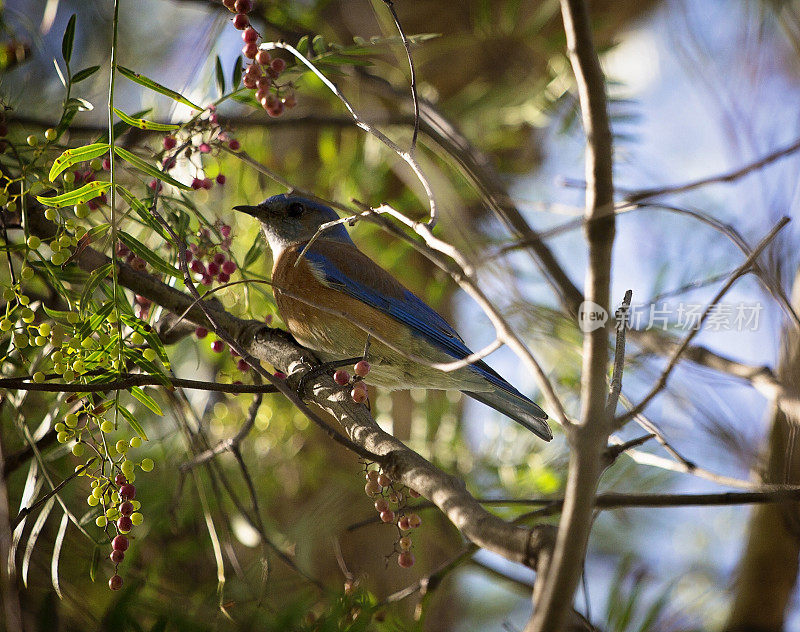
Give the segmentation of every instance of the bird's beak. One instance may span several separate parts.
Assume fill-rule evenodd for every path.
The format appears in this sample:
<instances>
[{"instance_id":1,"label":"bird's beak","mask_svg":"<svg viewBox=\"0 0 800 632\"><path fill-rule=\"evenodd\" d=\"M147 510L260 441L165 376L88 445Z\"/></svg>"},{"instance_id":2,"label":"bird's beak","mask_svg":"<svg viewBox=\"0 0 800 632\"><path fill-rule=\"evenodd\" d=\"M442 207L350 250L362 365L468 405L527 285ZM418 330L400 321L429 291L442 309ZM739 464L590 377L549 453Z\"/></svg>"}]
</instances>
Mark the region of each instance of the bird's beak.
<instances>
[{"instance_id":1,"label":"bird's beak","mask_svg":"<svg viewBox=\"0 0 800 632\"><path fill-rule=\"evenodd\" d=\"M247 214L255 217L257 216L257 212L259 208L258 206L244 205L240 205L238 206L234 206L233 209Z\"/></svg>"}]
</instances>

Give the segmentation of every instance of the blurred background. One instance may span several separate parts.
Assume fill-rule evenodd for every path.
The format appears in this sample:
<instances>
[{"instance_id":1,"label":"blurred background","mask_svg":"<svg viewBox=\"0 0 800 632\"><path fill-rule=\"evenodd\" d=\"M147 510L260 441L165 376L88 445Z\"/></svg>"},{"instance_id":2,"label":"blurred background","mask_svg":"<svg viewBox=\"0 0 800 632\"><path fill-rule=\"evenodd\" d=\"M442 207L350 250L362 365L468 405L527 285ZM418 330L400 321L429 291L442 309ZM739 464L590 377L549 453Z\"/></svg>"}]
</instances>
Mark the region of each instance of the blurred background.
<instances>
[{"instance_id":1,"label":"blurred background","mask_svg":"<svg viewBox=\"0 0 800 632\"><path fill-rule=\"evenodd\" d=\"M391 558L397 531L380 524L351 528L375 513L363 490L363 464L333 444L276 396L267 396L241 452L274 546L291 556L302 574L288 567L262 542L236 505L248 496L242 469L230 453L188 473L181 468L204 439L212 444L237 432L252 398L187 391L183 402L154 394L170 412L160 418L140 412L150 440L143 450L157 466L136 481L145 521L125 562L123 591L110 593L103 561L97 583L90 578L94 545L74 529L68 530L59 563L63 601L51 585L51 555L59 521L46 520L32 550L21 601L36 630L346 629L345 613L381 603L373 620L351 629L424 630L519 630L529 617L531 574L483 552L449 572L434 590L383 606L384 599L440 566L463 548L459 533L435 511L427 510L415 538L416 566L401 570ZM503 252L524 223L542 232L569 223L544 241L574 284L582 288L586 252L580 225L584 142L557 0L516 0L448 2L398 0L395 6L406 34L419 37L413 49L419 91L429 112L420 136L419 159L436 189L443 216L436 230L474 263L486 290L541 360L571 414L577 414L581 332L528 249ZM800 3L791 0L591 1L596 40L607 77L615 145L615 175L620 199L634 191L683 183L736 169L800 139ZM748 541L748 507L615 509L598 513L577 609L607 630L725 630L735 600L734 579ZM682 337L681 306L704 305L745 257L724 234L668 206L709 215L754 246L782 215L798 218L798 154L792 152L737 179L652 198L658 204L619 215L614 257L613 298L617 305L628 288L638 312L664 314L653 326ZM232 100L218 107L219 120L249 154L296 186L337 202L389 203L418 219L426 216L426 200L407 165L353 125L345 110L312 75L296 73L297 107L279 118ZM462 477L474 495L484 498L528 498L560 494L566 470L567 448L562 432L546 446L485 406L438 392L370 392L377 421L437 465ZM113 4L92 0L6 0L2 6L2 68L0 95L18 134L39 133L57 122L64 94L53 64L69 17L77 13L73 69L98 64L102 69L75 90L95 108L75 116L69 144L89 143L105 130ZM405 147L414 128L407 61L390 15L381 0L259 2L250 17L266 41L322 35L314 44L362 45L357 56L324 67L363 116ZM769 434L777 419L770 401L744 381L685 361L646 413L684 457L719 475L748 480L776 451ZM216 99L215 59L230 78L242 41L222 4L204 0L121 0L118 62L205 105ZM452 321L473 350L494 340L490 321L447 277L403 243L363 222L350 231L359 246ZM226 175L225 185L190 193L190 204L209 221L233 225L233 251L241 265L259 239L254 221L234 216L231 206L255 203L285 189L224 152L172 174L180 178ZM758 321L745 328L720 327L700 333L698 343L743 363L776 368L786 343L787 314L753 276L740 280L725 299L730 306L758 306ZM698 492L720 490L715 482L654 467L623 455L600 482L604 491ZM191 336L167 349L177 376L224 381L249 380L230 358ZM128 114L150 109L150 120L184 123L190 111L119 76L114 104ZM763 266L789 294L800 262L800 231L793 221L765 252ZM22 410L2 407L2 442L6 456L24 449L17 415L33 430L53 400L31 396ZM648 392L664 361L631 343L623 393L634 402ZM233 313L278 319L269 291L255 285L245 300L236 286L220 294ZM534 382L511 352L502 348L487 360L517 387L542 402ZM67 477L76 461L58 446L45 453L54 478ZM7 472L11 509L16 512L26 479L27 462ZM87 491L78 480L61 492L79 516ZM159 150L163 135L130 133L121 142ZM790 589L785 630L800 629L798 592ZM212 522L224 558L225 582L221 590L208 523ZM246 268L253 278L269 274L270 256L266 249ZM478 182L489 182L505 213L493 212ZM631 424L618 434L623 441L642 433ZM654 441L640 451L667 456ZM511 518L522 510L499 507L498 514Z\"/></svg>"}]
</instances>

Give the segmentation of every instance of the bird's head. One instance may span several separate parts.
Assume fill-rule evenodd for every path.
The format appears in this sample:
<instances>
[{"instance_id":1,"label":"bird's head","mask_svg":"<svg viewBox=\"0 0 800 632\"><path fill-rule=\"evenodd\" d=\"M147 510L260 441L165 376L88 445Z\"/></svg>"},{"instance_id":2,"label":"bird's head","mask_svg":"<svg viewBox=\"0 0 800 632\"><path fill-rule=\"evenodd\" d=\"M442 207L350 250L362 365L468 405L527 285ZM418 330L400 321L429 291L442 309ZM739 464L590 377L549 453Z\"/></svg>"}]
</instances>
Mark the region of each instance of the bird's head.
<instances>
[{"instance_id":1,"label":"bird's head","mask_svg":"<svg viewBox=\"0 0 800 632\"><path fill-rule=\"evenodd\" d=\"M234 207L235 210L246 213L258 219L275 257L289 245L310 240L317 232L321 225L340 218L333 209L325 205L299 196L281 194L273 196L254 206L242 205ZM352 243L344 226L340 224L326 230L320 238Z\"/></svg>"}]
</instances>

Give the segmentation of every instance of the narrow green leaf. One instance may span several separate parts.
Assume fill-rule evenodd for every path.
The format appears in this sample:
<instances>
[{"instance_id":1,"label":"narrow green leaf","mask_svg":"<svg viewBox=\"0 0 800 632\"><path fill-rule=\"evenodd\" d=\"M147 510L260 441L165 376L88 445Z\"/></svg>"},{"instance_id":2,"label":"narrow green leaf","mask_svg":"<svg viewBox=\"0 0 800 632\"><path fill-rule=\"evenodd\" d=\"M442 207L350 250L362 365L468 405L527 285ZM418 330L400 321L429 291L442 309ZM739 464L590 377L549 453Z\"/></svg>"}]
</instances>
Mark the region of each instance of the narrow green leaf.
<instances>
[{"instance_id":1,"label":"narrow green leaf","mask_svg":"<svg viewBox=\"0 0 800 632\"><path fill-rule=\"evenodd\" d=\"M166 96L176 101L199 111L203 111L203 108L193 103L179 93L164 86L143 75L121 66L116 67L120 73L127 78L141 85Z\"/></svg>"},{"instance_id":2,"label":"narrow green leaf","mask_svg":"<svg viewBox=\"0 0 800 632\"><path fill-rule=\"evenodd\" d=\"M132 126L122 120L120 120L114 124L113 128L114 138L117 139ZM132 115L133 118L139 118L149 114L152 110L152 108L148 108ZM108 143L108 135L105 131L97 140L98 143Z\"/></svg>"},{"instance_id":3,"label":"narrow green leaf","mask_svg":"<svg viewBox=\"0 0 800 632\"><path fill-rule=\"evenodd\" d=\"M67 82L65 77L64 76L56 59L54 57L53 61L57 74L62 85L66 90L67 87Z\"/></svg>"},{"instance_id":4,"label":"narrow green leaf","mask_svg":"<svg viewBox=\"0 0 800 632\"><path fill-rule=\"evenodd\" d=\"M157 179L183 190L191 190L191 187L185 185L129 151L119 146L114 146L114 152L121 158L137 169Z\"/></svg>"},{"instance_id":5,"label":"narrow green leaf","mask_svg":"<svg viewBox=\"0 0 800 632\"><path fill-rule=\"evenodd\" d=\"M62 207L86 202L99 196L111 187L111 183L103 181L93 181L77 189L58 196L51 197L37 196L37 200L44 205L55 207Z\"/></svg>"},{"instance_id":6,"label":"narrow green leaf","mask_svg":"<svg viewBox=\"0 0 800 632\"><path fill-rule=\"evenodd\" d=\"M65 513L62 518L56 538L54 546L51 564L51 580L55 591L59 598L63 600L59 582L58 571L60 555L63 544L67 526L69 522L69 516Z\"/></svg>"},{"instance_id":7,"label":"narrow green leaf","mask_svg":"<svg viewBox=\"0 0 800 632\"><path fill-rule=\"evenodd\" d=\"M161 384L166 387L171 387L171 382L165 372L153 362L148 361L143 357L140 349L124 348L124 356L138 366L148 374L156 377Z\"/></svg>"},{"instance_id":8,"label":"narrow green leaf","mask_svg":"<svg viewBox=\"0 0 800 632\"><path fill-rule=\"evenodd\" d=\"M145 224L158 233L163 239L168 240L170 237L164 228L150 213L144 204L134 195L131 192L120 185L116 188L123 198Z\"/></svg>"},{"instance_id":9,"label":"narrow green leaf","mask_svg":"<svg viewBox=\"0 0 800 632\"><path fill-rule=\"evenodd\" d=\"M100 66L96 65L85 68L79 71L72 76L72 83L73 85L84 80L88 78L97 72L100 68Z\"/></svg>"},{"instance_id":10,"label":"narrow green leaf","mask_svg":"<svg viewBox=\"0 0 800 632\"><path fill-rule=\"evenodd\" d=\"M108 278L112 271L112 263L107 263L93 271L85 285L80 299L81 307L81 312L85 312L90 309L90 301L96 287L107 278Z\"/></svg>"},{"instance_id":11,"label":"narrow green leaf","mask_svg":"<svg viewBox=\"0 0 800 632\"><path fill-rule=\"evenodd\" d=\"M225 94L225 80L224 73L220 57L217 54L215 62L215 68L216 84L218 92L220 97Z\"/></svg>"},{"instance_id":12,"label":"narrow green leaf","mask_svg":"<svg viewBox=\"0 0 800 632\"><path fill-rule=\"evenodd\" d=\"M117 116L131 126L146 130L159 131L169 131L179 129L181 125L175 124L167 124L149 121L144 119L136 119L116 108L112 108Z\"/></svg>"},{"instance_id":13,"label":"narrow green leaf","mask_svg":"<svg viewBox=\"0 0 800 632\"><path fill-rule=\"evenodd\" d=\"M259 236L257 237L246 254L242 265L244 269L249 268L254 262L260 258L263 252L263 244Z\"/></svg>"},{"instance_id":14,"label":"narrow green leaf","mask_svg":"<svg viewBox=\"0 0 800 632\"><path fill-rule=\"evenodd\" d=\"M76 97L74 97L67 100L64 106L66 110L87 111L91 111L95 108L92 103L84 99Z\"/></svg>"},{"instance_id":15,"label":"narrow green leaf","mask_svg":"<svg viewBox=\"0 0 800 632\"><path fill-rule=\"evenodd\" d=\"M157 270L163 273L176 278L182 278L182 273L176 268L165 261L151 248L149 248L140 242L130 234L120 230L117 234L119 239L133 252L144 260Z\"/></svg>"},{"instance_id":16,"label":"narrow green leaf","mask_svg":"<svg viewBox=\"0 0 800 632\"><path fill-rule=\"evenodd\" d=\"M132 413L125 408L126 407L120 405L118 408L119 411L122 415L128 422L134 430L142 439L146 441L148 440L147 436L138 420L134 417Z\"/></svg>"},{"instance_id":17,"label":"narrow green leaf","mask_svg":"<svg viewBox=\"0 0 800 632\"><path fill-rule=\"evenodd\" d=\"M62 41L62 55L66 63L66 64L70 63L73 48L76 19L76 14L73 14L69 20Z\"/></svg>"},{"instance_id":18,"label":"narrow green leaf","mask_svg":"<svg viewBox=\"0 0 800 632\"><path fill-rule=\"evenodd\" d=\"M64 151L54 162L52 167L48 175L48 179L52 182L65 170L76 163L86 161L100 156L107 152L109 148L108 143L96 143L94 144L86 145Z\"/></svg>"},{"instance_id":19,"label":"narrow green leaf","mask_svg":"<svg viewBox=\"0 0 800 632\"><path fill-rule=\"evenodd\" d=\"M239 86L241 82L243 65L242 64L242 59L239 55L236 59L233 70L231 80L231 89L236 90Z\"/></svg>"},{"instance_id":20,"label":"narrow green leaf","mask_svg":"<svg viewBox=\"0 0 800 632\"><path fill-rule=\"evenodd\" d=\"M152 397L146 393L139 387L133 386L130 391L133 396L153 412L162 417L163 413L158 405Z\"/></svg>"},{"instance_id":21,"label":"narrow green leaf","mask_svg":"<svg viewBox=\"0 0 800 632\"><path fill-rule=\"evenodd\" d=\"M91 581L95 582L100 559L100 552L101 550L99 546L95 546L94 548L89 572Z\"/></svg>"},{"instance_id":22,"label":"narrow green leaf","mask_svg":"<svg viewBox=\"0 0 800 632\"><path fill-rule=\"evenodd\" d=\"M52 496L46 503L40 512L31 530L23 556L23 560L21 569L22 581L27 589L27 577L29 568L30 560L39 536L51 512L55 502L55 496Z\"/></svg>"}]
</instances>

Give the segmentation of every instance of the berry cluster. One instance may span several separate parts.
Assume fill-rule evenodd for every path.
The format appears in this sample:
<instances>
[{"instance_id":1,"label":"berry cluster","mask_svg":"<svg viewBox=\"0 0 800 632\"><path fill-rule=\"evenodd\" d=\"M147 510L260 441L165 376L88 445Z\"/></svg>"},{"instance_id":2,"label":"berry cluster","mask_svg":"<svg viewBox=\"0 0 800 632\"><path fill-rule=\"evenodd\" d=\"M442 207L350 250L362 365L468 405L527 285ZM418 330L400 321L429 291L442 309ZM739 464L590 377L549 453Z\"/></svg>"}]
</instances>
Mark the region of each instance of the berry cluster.
<instances>
[{"instance_id":1,"label":"berry cluster","mask_svg":"<svg viewBox=\"0 0 800 632\"><path fill-rule=\"evenodd\" d=\"M140 506L139 501L134 500L136 492L135 486L131 484L124 474L117 474L114 479L114 483L119 487L116 494L110 496L117 499L116 507L112 507L103 515L97 518L97 524L101 527L107 527L109 519L116 518L115 526L117 534L112 541L112 549L109 557L114 564L114 575L110 578L108 583L111 590L119 590L124 582L119 574L119 564L125 559L125 553L129 547L130 542L126 534L130 532L135 525L140 525L143 520L142 514L136 511ZM110 516L109 511L113 512Z\"/></svg>"},{"instance_id":2,"label":"berry cluster","mask_svg":"<svg viewBox=\"0 0 800 632\"><path fill-rule=\"evenodd\" d=\"M398 539L396 543L396 549L391 555L397 554L397 562L400 567L407 568L413 566L415 560L411 549L413 544L410 535L410 531L419 527L423 522L417 513L406 513L405 506L408 498L418 498L419 494L414 490L401 485L397 487L388 475L378 470L367 467L365 471L366 482L365 493L370 497L375 499L374 506L380 517L381 521L388 524L392 523L396 524L398 531Z\"/></svg>"},{"instance_id":3,"label":"berry cluster","mask_svg":"<svg viewBox=\"0 0 800 632\"><path fill-rule=\"evenodd\" d=\"M200 282L206 286L211 286L215 280L222 284L230 282L230 277L237 269L236 264L229 256L232 239L230 225L219 222L217 227L223 241L216 243L212 238L212 234L209 228L202 228L197 232L195 241L189 243L186 253L189 269L197 275Z\"/></svg>"},{"instance_id":4,"label":"berry cluster","mask_svg":"<svg viewBox=\"0 0 800 632\"><path fill-rule=\"evenodd\" d=\"M293 89L289 84L278 84L277 80L286 68L286 62L280 58L273 58L267 50L260 50L258 43L260 35L251 24L247 15L252 9L252 0L223 0L223 4L230 10L236 13L233 19L233 24L235 28L242 31L242 38L244 42L242 53L246 59L252 60L245 70L242 81L246 88L256 90L255 98L271 117L280 117L286 108L294 108L297 102Z\"/></svg>"},{"instance_id":5,"label":"berry cluster","mask_svg":"<svg viewBox=\"0 0 800 632\"><path fill-rule=\"evenodd\" d=\"M354 365L354 372L355 376L351 379L349 372L341 368L335 372L333 377L335 382L341 386L352 385L350 396L355 403L363 403L367 401L368 397L367 387L363 380L369 373L371 369L371 365L365 360L361 360Z\"/></svg>"}]
</instances>

